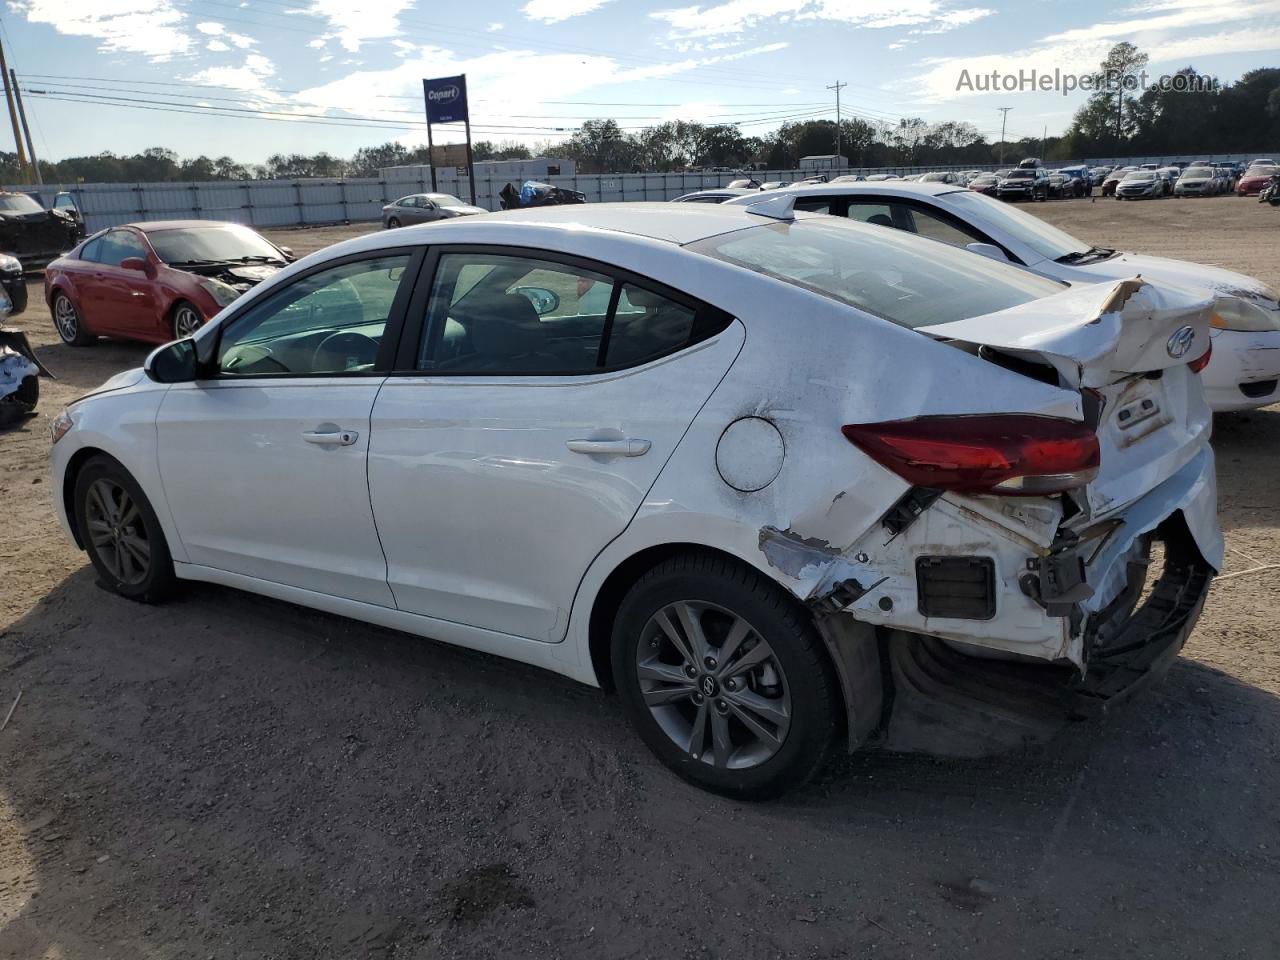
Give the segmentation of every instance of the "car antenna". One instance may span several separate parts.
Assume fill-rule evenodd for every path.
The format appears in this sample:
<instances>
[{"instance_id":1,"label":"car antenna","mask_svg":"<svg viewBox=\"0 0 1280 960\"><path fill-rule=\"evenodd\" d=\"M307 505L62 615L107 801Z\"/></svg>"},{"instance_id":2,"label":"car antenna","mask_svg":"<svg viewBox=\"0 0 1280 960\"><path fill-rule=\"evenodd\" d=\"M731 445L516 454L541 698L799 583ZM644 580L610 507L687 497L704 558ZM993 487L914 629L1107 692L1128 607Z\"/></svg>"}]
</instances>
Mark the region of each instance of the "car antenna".
<instances>
[{"instance_id":1,"label":"car antenna","mask_svg":"<svg viewBox=\"0 0 1280 960\"><path fill-rule=\"evenodd\" d=\"M774 197L748 205L747 212L780 220L790 221L795 219L794 212L796 194L788 194Z\"/></svg>"}]
</instances>

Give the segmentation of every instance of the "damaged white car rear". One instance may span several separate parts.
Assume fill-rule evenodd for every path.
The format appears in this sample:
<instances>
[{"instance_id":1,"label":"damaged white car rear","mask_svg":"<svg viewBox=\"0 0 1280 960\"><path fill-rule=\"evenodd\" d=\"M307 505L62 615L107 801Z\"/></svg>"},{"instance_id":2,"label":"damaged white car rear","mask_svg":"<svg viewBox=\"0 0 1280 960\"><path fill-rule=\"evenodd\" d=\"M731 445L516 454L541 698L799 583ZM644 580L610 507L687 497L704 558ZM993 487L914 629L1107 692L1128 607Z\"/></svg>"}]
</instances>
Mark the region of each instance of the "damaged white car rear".
<instances>
[{"instance_id":1,"label":"damaged white car rear","mask_svg":"<svg viewBox=\"0 0 1280 960\"><path fill-rule=\"evenodd\" d=\"M284 270L188 340L155 352L144 375L124 377L60 416L52 460L58 507L105 581L127 595L152 600L174 576L228 584L543 666L587 683L615 686L642 739L671 767L698 785L739 796L771 796L811 776L833 743L974 756L1039 740L1161 675L1195 624L1221 555L1208 410L1198 375L1209 349L1210 300L1134 280L1076 289L905 233L789 210L789 203L756 207L644 204L559 207L466 220L353 240ZM264 324L282 343L254 340L251 369L237 319L265 315L293 289L367 261L388 292L378 317L326 307L324 318L356 317L380 346L328 387L313 371L301 385L312 399L295 413L271 398L285 362L313 362L281 320ZM201 411L252 394L232 432ZM131 550L129 582L110 573L121 548ZM417 258L399 274L384 267L395 250ZM310 516L344 524L340 539Z\"/></svg>"}]
</instances>

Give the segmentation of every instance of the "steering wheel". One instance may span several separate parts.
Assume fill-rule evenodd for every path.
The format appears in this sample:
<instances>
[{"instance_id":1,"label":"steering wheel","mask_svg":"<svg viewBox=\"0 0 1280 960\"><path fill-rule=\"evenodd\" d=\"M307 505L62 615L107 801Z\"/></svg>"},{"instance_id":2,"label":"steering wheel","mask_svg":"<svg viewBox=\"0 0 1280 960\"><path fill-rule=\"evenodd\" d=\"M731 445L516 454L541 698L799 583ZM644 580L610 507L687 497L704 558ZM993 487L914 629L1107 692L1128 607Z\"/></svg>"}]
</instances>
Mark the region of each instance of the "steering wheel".
<instances>
[{"instance_id":1,"label":"steering wheel","mask_svg":"<svg viewBox=\"0 0 1280 960\"><path fill-rule=\"evenodd\" d=\"M341 331L328 335L317 347L313 356L313 367L316 371L333 370L348 370L358 366L371 365L376 362L379 345L377 341L366 335L351 331ZM326 366L326 361L330 358L342 358L343 362L341 366L335 367Z\"/></svg>"}]
</instances>

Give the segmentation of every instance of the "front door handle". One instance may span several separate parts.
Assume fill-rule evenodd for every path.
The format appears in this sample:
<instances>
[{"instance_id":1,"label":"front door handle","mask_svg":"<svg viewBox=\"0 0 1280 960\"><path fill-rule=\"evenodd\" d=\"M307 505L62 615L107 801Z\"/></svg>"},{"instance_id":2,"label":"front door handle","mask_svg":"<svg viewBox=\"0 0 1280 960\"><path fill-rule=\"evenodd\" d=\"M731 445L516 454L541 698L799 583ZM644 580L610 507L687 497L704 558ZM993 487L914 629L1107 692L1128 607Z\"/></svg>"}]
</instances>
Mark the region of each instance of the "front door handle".
<instances>
[{"instance_id":1,"label":"front door handle","mask_svg":"<svg viewBox=\"0 0 1280 960\"><path fill-rule=\"evenodd\" d=\"M567 441L567 447L571 452L594 455L637 457L645 454L651 448L651 442L645 439L626 438L614 440L593 440L579 439Z\"/></svg>"},{"instance_id":2,"label":"front door handle","mask_svg":"<svg viewBox=\"0 0 1280 960\"><path fill-rule=\"evenodd\" d=\"M349 430L341 430L337 431L307 431L302 434L304 440L308 442L321 445L346 446L354 444L357 440L359 435L357 431Z\"/></svg>"}]
</instances>

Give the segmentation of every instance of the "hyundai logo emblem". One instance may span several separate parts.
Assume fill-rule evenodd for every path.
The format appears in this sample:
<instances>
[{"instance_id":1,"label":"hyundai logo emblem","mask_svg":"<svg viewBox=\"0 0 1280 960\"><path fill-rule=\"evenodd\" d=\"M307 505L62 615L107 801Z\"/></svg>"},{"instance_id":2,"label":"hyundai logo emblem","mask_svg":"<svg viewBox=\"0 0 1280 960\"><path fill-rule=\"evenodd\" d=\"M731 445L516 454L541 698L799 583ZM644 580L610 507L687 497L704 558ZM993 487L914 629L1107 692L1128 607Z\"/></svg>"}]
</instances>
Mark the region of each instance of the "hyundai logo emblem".
<instances>
[{"instance_id":1,"label":"hyundai logo emblem","mask_svg":"<svg viewBox=\"0 0 1280 960\"><path fill-rule=\"evenodd\" d=\"M1171 358L1178 359L1187 354L1193 345L1195 338L1195 331L1192 326L1186 325L1175 331L1167 341L1167 352Z\"/></svg>"}]
</instances>

